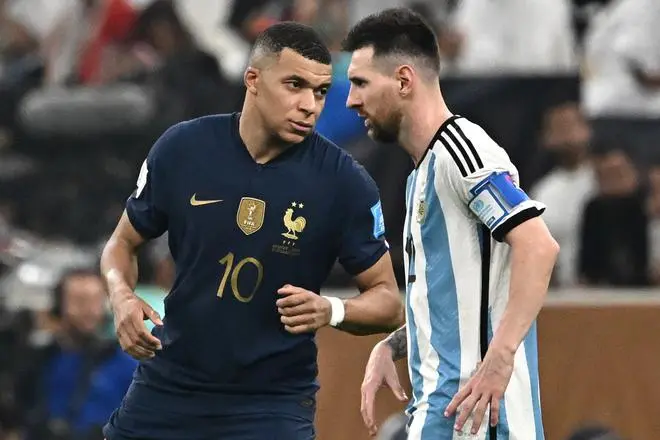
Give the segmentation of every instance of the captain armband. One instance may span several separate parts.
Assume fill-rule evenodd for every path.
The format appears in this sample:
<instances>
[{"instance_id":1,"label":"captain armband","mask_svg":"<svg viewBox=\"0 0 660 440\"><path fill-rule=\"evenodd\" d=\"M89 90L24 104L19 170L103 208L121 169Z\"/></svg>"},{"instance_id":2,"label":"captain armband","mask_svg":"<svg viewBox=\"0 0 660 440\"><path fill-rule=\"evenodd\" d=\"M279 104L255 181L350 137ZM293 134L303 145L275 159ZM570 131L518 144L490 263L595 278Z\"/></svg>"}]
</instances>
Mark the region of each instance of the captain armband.
<instances>
[{"instance_id":1,"label":"captain armband","mask_svg":"<svg viewBox=\"0 0 660 440\"><path fill-rule=\"evenodd\" d=\"M469 203L469 208L479 219L479 220L491 230L496 228L523 203L530 200L526 193L515 184L509 173L505 172L499 172L491 174L476 185L470 191L471 199Z\"/></svg>"}]
</instances>

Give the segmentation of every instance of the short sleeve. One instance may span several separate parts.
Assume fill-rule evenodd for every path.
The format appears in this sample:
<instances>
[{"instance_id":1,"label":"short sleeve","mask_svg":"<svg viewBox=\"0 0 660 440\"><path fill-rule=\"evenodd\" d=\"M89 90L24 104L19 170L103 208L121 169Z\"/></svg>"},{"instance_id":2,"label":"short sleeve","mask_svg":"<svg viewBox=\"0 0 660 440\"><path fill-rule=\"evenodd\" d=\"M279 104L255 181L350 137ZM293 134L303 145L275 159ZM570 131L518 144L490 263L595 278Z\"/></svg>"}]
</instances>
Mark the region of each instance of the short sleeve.
<instances>
[{"instance_id":1,"label":"short sleeve","mask_svg":"<svg viewBox=\"0 0 660 440\"><path fill-rule=\"evenodd\" d=\"M451 189L456 201L464 207L467 214L474 217L488 228L497 241L503 241L505 236L517 226L530 219L541 215L545 209L545 205L530 198L519 186L519 174L506 152L478 126L464 119L459 119L452 124L442 133L438 147L444 150L438 153L441 160L436 161L436 165L443 168L436 171L436 179L443 179L436 184L447 186Z\"/></svg>"},{"instance_id":2,"label":"short sleeve","mask_svg":"<svg viewBox=\"0 0 660 440\"><path fill-rule=\"evenodd\" d=\"M164 178L167 161L165 156L167 150L171 149L171 144L177 142L176 125L164 133L155 143L141 167L134 192L129 197L126 204L126 211L129 219L134 228L146 239L151 239L161 236L167 229L168 223L166 206L167 194L166 180Z\"/></svg>"},{"instance_id":3,"label":"short sleeve","mask_svg":"<svg viewBox=\"0 0 660 440\"><path fill-rule=\"evenodd\" d=\"M349 274L356 275L372 267L388 250L388 245L385 239L385 224L379 192L375 183L364 168L356 163L352 163L349 175L345 178L341 196L347 211L341 226L341 242L339 254L339 261Z\"/></svg>"}]
</instances>

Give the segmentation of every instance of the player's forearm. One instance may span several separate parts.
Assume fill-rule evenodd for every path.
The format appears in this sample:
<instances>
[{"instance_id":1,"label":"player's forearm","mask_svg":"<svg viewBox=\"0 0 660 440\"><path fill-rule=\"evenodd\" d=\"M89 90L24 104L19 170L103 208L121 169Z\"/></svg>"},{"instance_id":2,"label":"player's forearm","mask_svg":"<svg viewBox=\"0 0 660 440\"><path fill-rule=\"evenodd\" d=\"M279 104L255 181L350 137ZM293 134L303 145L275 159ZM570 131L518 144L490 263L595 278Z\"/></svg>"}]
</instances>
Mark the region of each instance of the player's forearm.
<instances>
[{"instance_id":1,"label":"player's forearm","mask_svg":"<svg viewBox=\"0 0 660 440\"><path fill-rule=\"evenodd\" d=\"M102 274L106 282L111 301L118 295L126 295L133 291L137 285L138 271L137 258L135 248L127 241L114 237L109 240L104 249L100 262Z\"/></svg>"},{"instance_id":2,"label":"player's forearm","mask_svg":"<svg viewBox=\"0 0 660 440\"><path fill-rule=\"evenodd\" d=\"M395 286L392 287L383 285L379 285L364 292L358 296L345 301L345 315L344 320L337 328L356 335L365 335L379 333L390 332L403 324L404 320L404 314L403 305L398 291Z\"/></svg>"},{"instance_id":3,"label":"player's forearm","mask_svg":"<svg viewBox=\"0 0 660 440\"><path fill-rule=\"evenodd\" d=\"M385 339L385 343L391 348L392 352L392 360L397 361L403 359L407 357L407 327L408 326L404 325L392 333Z\"/></svg>"},{"instance_id":4,"label":"player's forearm","mask_svg":"<svg viewBox=\"0 0 660 440\"><path fill-rule=\"evenodd\" d=\"M551 238L540 242L530 242L524 245L512 246L510 290L509 299L498 328L495 333L490 346L495 349L501 349L514 353L522 342L541 309L545 300L552 272L558 253L558 246Z\"/></svg>"}]
</instances>

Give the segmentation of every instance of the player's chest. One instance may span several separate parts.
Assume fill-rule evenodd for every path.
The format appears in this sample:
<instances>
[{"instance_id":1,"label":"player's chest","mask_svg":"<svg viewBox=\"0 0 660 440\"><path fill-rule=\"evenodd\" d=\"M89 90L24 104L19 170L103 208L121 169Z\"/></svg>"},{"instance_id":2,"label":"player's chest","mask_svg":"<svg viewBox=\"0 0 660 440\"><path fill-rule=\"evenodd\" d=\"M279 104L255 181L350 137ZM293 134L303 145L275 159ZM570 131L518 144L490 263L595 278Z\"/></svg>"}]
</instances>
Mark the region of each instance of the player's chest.
<instances>
[{"instance_id":1,"label":"player's chest","mask_svg":"<svg viewBox=\"0 0 660 440\"><path fill-rule=\"evenodd\" d=\"M189 238L218 246L224 243L244 243L249 246L267 247L276 253L288 255L299 255L304 248L312 247L333 234L332 207L334 196L331 189L321 182L314 183L304 176L287 173L283 170L264 169L259 171L217 174L210 178L206 175L191 176L190 183L177 197L177 210L179 214L172 226L181 228Z\"/></svg>"},{"instance_id":2,"label":"player's chest","mask_svg":"<svg viewBox=\"0 0 660 440\"><path fill-rule=\"evenodd\" d=\"M404 253L407 259L414 258L417 250L424 248L443 239L453 221L450 217L460 218L464 216L456 204L448 202L449 198L447 194L450 189L437 185L434 173L427 163L423 163L421 167L417 169L409 176L406 189L406 214L403 231Z\"/></svg>"},{"instance_id":3,"label":"player's chest","mask_svg":"<svg viewBox=\"0 0 660 440\"><path fill-rule=\"evenodd\" d=\"M428 221L432 215L439 214L436 210L430 211L430 208L437 207L437 194L432 175L429 172L428 164L424 163L421 167L413 171L409 177L406 186L406 214L404 232L405 235L410 235L416 231L418 232Z\"/></svg>"}]
</instances>

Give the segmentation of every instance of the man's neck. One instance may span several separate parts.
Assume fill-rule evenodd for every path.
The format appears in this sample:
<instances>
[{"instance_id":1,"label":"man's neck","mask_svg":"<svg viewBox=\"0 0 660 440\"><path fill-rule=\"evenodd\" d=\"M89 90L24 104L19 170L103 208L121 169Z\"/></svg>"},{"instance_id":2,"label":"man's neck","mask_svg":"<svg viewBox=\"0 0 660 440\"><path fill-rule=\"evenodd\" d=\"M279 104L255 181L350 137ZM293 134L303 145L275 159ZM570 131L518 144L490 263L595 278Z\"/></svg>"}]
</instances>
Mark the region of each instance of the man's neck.
<instances>
[{"instance_id":1,"label":"man's neck","mask_svg":"<svg viewBox=\"0 0 660 440\"><path fill-rule=\"evenodd\" d=\"M560 157L558 160L559 163L562 168L569 171L575 171L582 167L582 165L586 162L587 158L586 153L582 152L569 152Z\"/></svg>"},{"instance_id":2,"label":"man's neck","mask_svg":"<svg viewBox=\"0 0 660 440\"><path fill-rule=\"evenodd\" d=\"M278 142L266 128L258 113L245 105L239 119L239 134L249 153L256 162L261 164L266 163L273 159L286 150L292 145L287 143Z\"/></svg>"},{"instance_id":3,"label":"man's neck","mask_svg":"<svg viewBox=\"0 0 660 440\"><path fill-rule=\"evenodd\" d=\"M418 166L435 134L443 123L452 116L443 99L439 89L435 89L432 93L426 93L418 95L418 99L410 103L409 111L404 114L401 130L399 138L399 143L403 148L411 157L415 165Z\"/></svg>"}]
</instances>

